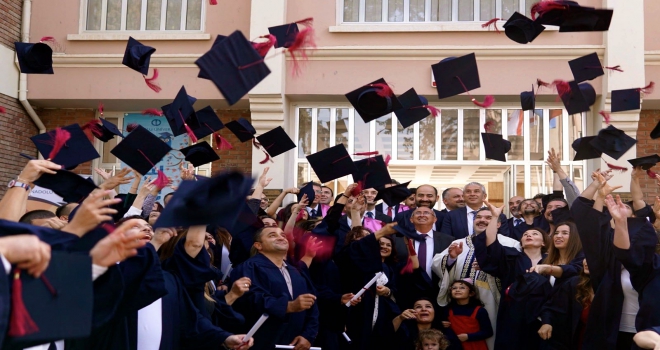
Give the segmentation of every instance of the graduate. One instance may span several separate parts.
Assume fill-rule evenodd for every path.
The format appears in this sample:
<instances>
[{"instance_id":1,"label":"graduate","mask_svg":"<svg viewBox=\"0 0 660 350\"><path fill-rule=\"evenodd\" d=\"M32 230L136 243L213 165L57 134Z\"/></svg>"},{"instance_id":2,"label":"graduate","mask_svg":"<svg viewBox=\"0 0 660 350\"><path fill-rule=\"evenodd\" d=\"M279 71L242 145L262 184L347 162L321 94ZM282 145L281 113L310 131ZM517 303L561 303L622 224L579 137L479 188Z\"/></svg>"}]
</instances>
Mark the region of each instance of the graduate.
<instances>
[{"instance_id":1,"label":"graduate","mask_svg":"<svg viewBox=\"0 0 660 350\"><path fill-rule=\"evenodd\" d=\"M443 326L452 330L463 349L479 350L488 350L486 340L492 336L493 332L488 313L479 299L476 293L476 289L470 279L455 280L451 286L451 294L449 303L446 309L447 316L445 321L443 321Z\"/></svg>"}]
</instances>

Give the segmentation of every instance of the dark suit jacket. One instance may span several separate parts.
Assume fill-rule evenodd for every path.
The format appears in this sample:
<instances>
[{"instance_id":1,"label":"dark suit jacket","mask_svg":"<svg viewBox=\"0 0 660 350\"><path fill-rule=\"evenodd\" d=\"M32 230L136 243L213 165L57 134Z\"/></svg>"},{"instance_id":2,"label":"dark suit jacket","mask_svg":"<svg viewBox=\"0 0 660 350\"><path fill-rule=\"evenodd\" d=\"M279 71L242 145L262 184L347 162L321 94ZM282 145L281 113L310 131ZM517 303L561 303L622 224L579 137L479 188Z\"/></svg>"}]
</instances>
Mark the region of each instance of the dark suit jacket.
<instances>
[{"instance_id":1,"label":"dark suit jacket","mask_svg":"<svg viewBox=\"0 0 660 350\"><path fill-rule=\"evenodd\" d=\"M521 222L518 227L514 226L514 223L515 217L510 217L512 218L507 219L507 223L509 230L509 237L515 239L519 241L522 237L522 233L527 230L521 230L522 228L526 228L527 226L525 223L524 219L520 218L524 221Z\"/></svg>"},{"instance_id":2,"label":"dark suit jacket","mask_svg":"<svg viewBox=\"0 0 660 350\"><path fill-rule=\"evenodd\" d=\"M381 213L385 215L387 215L386 211L385 213L384 211L384 207L383 203L380 203L375 206L375 209L377 213ZM393 207L394 209L395 217L399 212L401 205L402 204L397 204Z\"/></svg>"},{"instance_id":3,"label":"dark suit jacket","mask_svg":"<svg viewBox=\"0 0 660 350\"><path fill-rule=\"evenodd\" d=\"M345 240L347 234L351 229L350 225L348 224L347 215L343 215L339 220L339 227L335 230L335 235L337 239L335 247L335 254L339 252L344 245ZM384 214L376 213L375 219L381 221L386 224L392 222L391 218Z\"/></svg>"},{"instance_id":4,"label":"dark suit jacket","mask_svg":"<svg viewBox=\"0 0 660 350\"><path fill-rule=\"evenodd\" d=\"M466 238L469 234L467 218L467 206L465 207L459 208L448 213L445 217L440 231L454 237L456 239ZM509 227L504 214L500 214L500 221L503 221L498 230L498 233L509 237Z\"/></svg>"}]
</instances>

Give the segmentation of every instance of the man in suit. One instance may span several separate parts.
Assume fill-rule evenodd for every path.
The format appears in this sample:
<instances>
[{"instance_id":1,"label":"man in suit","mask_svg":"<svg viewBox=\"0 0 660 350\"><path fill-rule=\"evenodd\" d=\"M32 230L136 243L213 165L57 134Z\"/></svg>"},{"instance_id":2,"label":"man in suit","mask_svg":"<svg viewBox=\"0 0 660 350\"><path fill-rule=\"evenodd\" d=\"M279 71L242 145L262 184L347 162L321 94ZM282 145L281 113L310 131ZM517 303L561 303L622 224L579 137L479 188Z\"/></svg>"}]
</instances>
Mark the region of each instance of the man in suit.
<instances>
[{"instance_id":1,"label":"man in suit","mask_svg":"<svg viewBox=\"0 0 660 350\"><path fill-rule=\"evenodd\" d=\"M306 209L308 212L310 218L317 217L323 217L327 214L327 210L329 210L329 205L321 203L322 197L322 185L314 182L312 184L315 194L314 200L310 203L308 205ZM303 187L308 185L306 183Z\"/></svg>"},{"instance_id":2,"label":"man in suit","mask_svg":"<svg viewBox=\"0 0 660 350\"><path fill-rule=\"evenodd\" d=\"M439 229L441 226L447 213L453 210L464 207L465 203L463 197L463 190L459 188L452 187L445 189L442 193L442 200L445 206L445 209L441 210L438 219L440 223Z\"/></svg>"},{"instance_id":3,"label":"man in suit","mask_svg":"<svg viewBox=\"0 0 660 350\"><path fill-rule=\"evenodd\" d=\"M398 203L391 207L383 201L375 206L376 213L386 214L385 215L389 216L391 220L394 220L396 215L401 212L409 209L404 204ZM399 184L397 181L393 180L391 184L388 184L383 187L388 188Z\"/></svg>"},{"instance_id":4,"label":"man in suit","mask_svg":"<svg viewBox=\"0 0 660 350\"><path fill-rule=\"evenodd\" d=\"M441 232L452 236L458 239L472 235L474 228L474 218L477 211L483 207L483 202L488 197L484 186L477 182L473 182L466 185L463 190L463 196L465 203L465 207L450 211L445 217L440 230ZM508 237L509 231L506 216L501 214L501 220L503 222L498 229L498 233Z\"/></svg>"},{"instance_id":5,"label":"man in suit","mask_svg":"<svg viewBox=\"0 0 660 350\"><path fill-rule=\"evenodd\" d=\"M380 226L392 222L392 219L386 215L375 211L375 199L378 192L374 188L370 188L363 191L365 200L364 204L360 203L356 203L357 198L352 196L348 198L347 202L344 208L344 214L338 221L338 227L335 233L337 240L335 250L337 252L342 248L347 234L351 229L352 225L351 214L351 210L355 207L359 211L362 223L361 225L375 232Z\"/></svg>"},{"instance_id":6,"label":"man in suit","mask_svg":"<svg viewBox=\"0 0 660 350\"><path fill-rule=\"evenodd\" d=\"M415 207L422 207L433 208L439 198L438 193L436 188L430 185L421 185L416 189L415 196ZM413 209L404 211L397 214L394 219L399 225L410 231L414 229L411 220ZM436 218L435 229L436 231L440 231L441 224L443 223L438 221L442 214L440 211L433 209Z\"/></svg>"},{"instance_id":7,"label":"man in suit","mask_svg":"<svg viewBox=\"0 0 660 350\"><path fill-rule=\"evenodd\" d=\"M525 199L520 196L514 196L510 198L508 203L509 207L509 212L511 216L507 221L509 227L510 235L514 228L521 224L526 220L522 217L522 213L520 209L520 203ZM515 236L511 238L516 238Z\"/></svg>"}]
</instances>

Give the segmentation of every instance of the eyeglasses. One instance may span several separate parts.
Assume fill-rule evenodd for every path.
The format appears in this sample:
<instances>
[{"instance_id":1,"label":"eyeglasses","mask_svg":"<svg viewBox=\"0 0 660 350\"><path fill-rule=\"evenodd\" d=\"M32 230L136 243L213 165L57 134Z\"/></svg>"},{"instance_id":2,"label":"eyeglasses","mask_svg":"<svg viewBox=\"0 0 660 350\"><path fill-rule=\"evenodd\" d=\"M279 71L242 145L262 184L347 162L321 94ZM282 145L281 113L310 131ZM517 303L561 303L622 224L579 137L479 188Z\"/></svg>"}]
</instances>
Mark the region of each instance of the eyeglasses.
<instances>
[{"instance_id":1,"label":"eyeglasses","mask_svg":"<svg viewBox=\"0 0 660 350\"><path fill-rule=\"evenodd\" d=\"M413 216L431 216L434 214L431 212L414 212Z\"/></svg>"}]
</instances>

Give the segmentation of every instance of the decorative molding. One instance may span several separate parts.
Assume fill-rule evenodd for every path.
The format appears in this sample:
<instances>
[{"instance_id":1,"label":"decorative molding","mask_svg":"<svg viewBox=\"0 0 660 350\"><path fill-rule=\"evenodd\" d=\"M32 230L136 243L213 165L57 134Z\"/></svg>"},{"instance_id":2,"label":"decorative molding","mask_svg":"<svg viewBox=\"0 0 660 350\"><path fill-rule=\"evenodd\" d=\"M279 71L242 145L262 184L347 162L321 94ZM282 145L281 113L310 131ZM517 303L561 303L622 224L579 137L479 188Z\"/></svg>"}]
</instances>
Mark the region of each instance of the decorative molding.
<instances>
[{"instance_id":1,"label":"decorative molding","mask_svg":"<svg viewBox=\"0 0 660 350\"><path fill-rule=\"evenodd\" d=\"M187 40L211 40L211 34L207 33L164 33L162 30L155 33L145 32L128 32L114 33L106 32L92 33L70 34L67 35L67 40L72 41L124 41L128 40L129 36L137 40L166 40L170 41Z\"/></svg>"},{"instance_id":2,"label":"decorative molding","mask_svg":"<svg viewBox=\"0 0 660 350\"><path fill-rule=\"evenodd\" d=\"M383 23L376 23L372 22L368 23L346 22L338 25L329 27L329 32L334 33L378 33L401 32L488 32L489 30L482 27L485 22L420 22L416 23L412 22L402 23L389 22ZM548 26L543 32L548 32L559 31L559 27L553 26ZM501 29L506 21L497 21L497 27Z\"/></svg>"},{"instance_id":3,"label":"decorative molding","mask_svg":"<svg viewBox=\"0 0 660 350\"><path fill-rule=\"evenodd\" d=\"M660 65L660 50L648 50L650 51L645 51L644 56L645 61L645 65Z\"/></svg>"},{"instance_id":4,"label":"decorative molding","mask_svg":"<svg viewBox=\"0 0 660 350\"><path fill-rule=\"evenodd\" d=\"M285 97L281 94L249 94L251 122L255 129L260 130L267 131L279 126L283 126L285 119L284 113L285 111Z\"/></svg>"}]
</instances>

